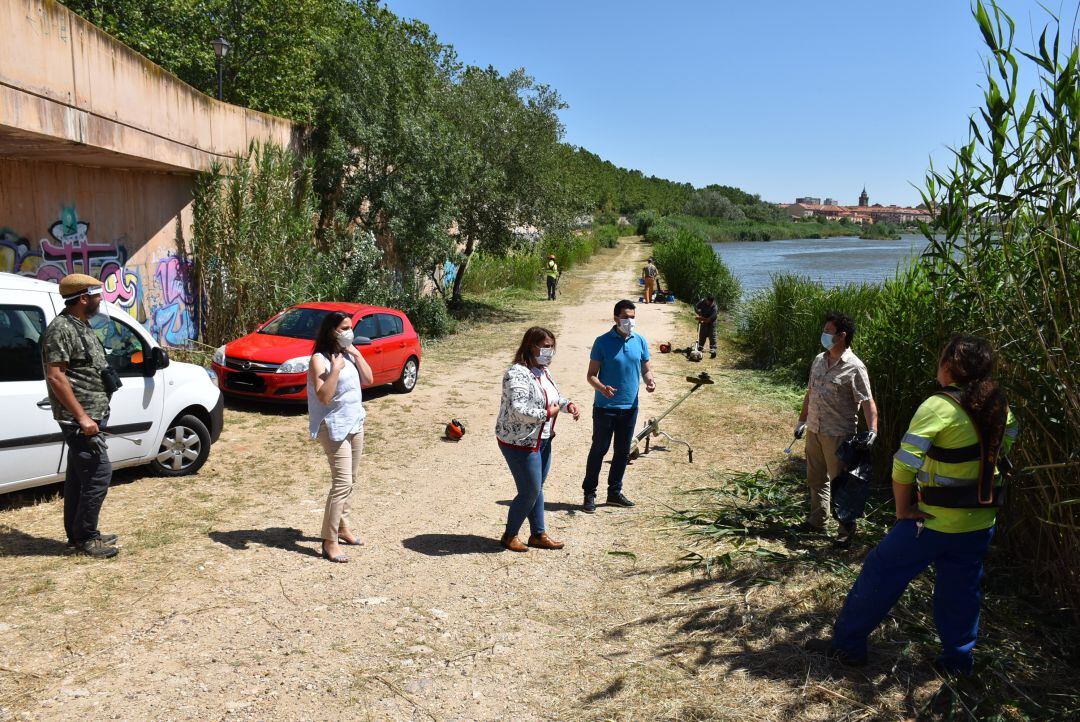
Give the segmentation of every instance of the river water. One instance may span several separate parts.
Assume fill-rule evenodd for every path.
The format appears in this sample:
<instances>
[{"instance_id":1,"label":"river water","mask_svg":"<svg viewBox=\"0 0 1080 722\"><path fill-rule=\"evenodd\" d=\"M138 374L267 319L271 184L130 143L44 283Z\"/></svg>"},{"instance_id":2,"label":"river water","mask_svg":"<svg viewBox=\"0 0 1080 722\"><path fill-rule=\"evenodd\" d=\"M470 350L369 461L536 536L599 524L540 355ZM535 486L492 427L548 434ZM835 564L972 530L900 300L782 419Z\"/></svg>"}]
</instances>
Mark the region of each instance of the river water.
<instances>
[{"instance_id":1,"label":"river water","mask_svg":"<svg viewBox=\"0 0 1080 722\"><path fill-rule=\"evenodd\" d=\"M894 275L898 265L919 254L927 244L925 238L917 234L905 234L898 240L862 240L856 237L839 237L823 239L796 239L761 242L733 242L712 244L715 252L741 281L744 295L749 295L769 285L771 275L779 273L791 273L806 276L827 286L832 286L850 283L876 283Z\"/></svg>"}]
</instances>

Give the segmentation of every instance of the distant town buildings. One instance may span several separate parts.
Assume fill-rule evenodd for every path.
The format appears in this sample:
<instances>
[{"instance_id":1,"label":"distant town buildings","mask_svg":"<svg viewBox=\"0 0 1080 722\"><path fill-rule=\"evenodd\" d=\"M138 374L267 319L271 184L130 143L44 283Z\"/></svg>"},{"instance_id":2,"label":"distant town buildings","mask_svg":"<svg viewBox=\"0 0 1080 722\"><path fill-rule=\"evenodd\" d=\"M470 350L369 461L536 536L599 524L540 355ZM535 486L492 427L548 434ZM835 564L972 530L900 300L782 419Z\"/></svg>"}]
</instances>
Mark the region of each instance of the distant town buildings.
<instances>
[{"instance_id":1,"label":"distant town buildings","mask_svg":"<svg viewBox=\"0 0 1080 722\"><path fill-rule=\"evenodd\" d=\"M930 213L922 206L914 208L891 205L886 206L879 204L870 205L868 193L864 187L859 197L858 204L850 206L840 205L832 198L825 198L824 204L819 197L801 197L795 199L795 203L789 204L780 203L775 205L793 219L817 217L838 221L846 218L851 222L859 224L870 224L882 222L901 224L923 221L929 222L931 218Z\"/></svg>"}]
</instances>

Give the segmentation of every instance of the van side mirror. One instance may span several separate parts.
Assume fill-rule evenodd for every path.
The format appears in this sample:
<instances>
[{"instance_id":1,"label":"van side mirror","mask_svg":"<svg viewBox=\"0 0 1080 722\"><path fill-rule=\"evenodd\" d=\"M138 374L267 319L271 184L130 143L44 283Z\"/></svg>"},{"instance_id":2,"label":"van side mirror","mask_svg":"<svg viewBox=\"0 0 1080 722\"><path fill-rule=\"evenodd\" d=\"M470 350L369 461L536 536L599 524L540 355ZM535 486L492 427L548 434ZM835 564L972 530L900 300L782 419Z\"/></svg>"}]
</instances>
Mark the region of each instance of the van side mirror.
<instances>
[{"instance_id":1,"label":"van side mirror","mask_svg":"<svg viewBox=\"0 0 1080 722\"><path fill-rule=\"evenodd\" d=\"M150 349L150 352L143 365L144 375L148 377L153 376L157 370L166 368L170 365L170 360L167 351L163 348L156 346Z\"/></svg>"}]
</instances>

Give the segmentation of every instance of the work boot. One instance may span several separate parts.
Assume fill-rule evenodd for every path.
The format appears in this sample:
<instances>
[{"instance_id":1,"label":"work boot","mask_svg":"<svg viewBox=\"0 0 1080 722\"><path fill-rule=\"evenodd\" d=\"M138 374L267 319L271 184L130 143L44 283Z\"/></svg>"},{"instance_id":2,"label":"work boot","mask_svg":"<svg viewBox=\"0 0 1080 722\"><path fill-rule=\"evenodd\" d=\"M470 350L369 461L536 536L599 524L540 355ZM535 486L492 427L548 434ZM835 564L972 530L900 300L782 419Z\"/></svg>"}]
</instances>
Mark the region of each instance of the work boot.
<instances>
[{"instance_id":1,"label":"work boot","mask_svg":"<svg viewBox=\"0 0 1080 722\"><path fill-rule=\"evenodd\" d=\"M804 534L811 534L815 535L824 534L825 530L824 526L817 526L812 524L808 521L804 521L795 527L796 532Z\"/></svg>"},{"instance_id":2,"label":"work boot","mask_svg":"<svg viewBox=\"0 0 1080 722\"><path fill-rule=\"evenodd\" d=\"M100 534L98 538L99 540L108 545L115 545L118 540L118 536L115 534ZM67 542L67 548L74 549L80 545L74 541L69 539Z\"/></svg>"},{"instance_id":3,"label":"work boot","mask_svg":"<svg viewBox=\"0 0 1080 722\"><path fill-rule=\"evenodd\" d=\"M825 656L826 658L835 660L848 667L861 667L866 665L867 661L867 657L855 657L833 646L830 640L820 639L813 639L805 642L804 647L807 651Z\"/></svg>"},{"instance_id":4,"label":"work boot","mask_svg":"<svg viewBox=\"0 0 1080 722\"><path fill-rule=\"evenodd\" d=\"M513 534L504 534L500 541L501 546L506 549L515 552L527 552L528 548Z\"/></svg>"},{"instance_id":5,"label":"work boot","mask_svg":"<svg viewBox=\"0 0 1080 722\"><path fill-rule=\"evenodd\" d=\"M120 552L116 547L105 543L100 538L96 538L87 541L82 544L80 548L81 553L99 559L106 559L114 557Z\"/></svg>"},{"instance_id":6,"label":"work boot","mask_svg":"<svg viewBox=\"0 0 1080 722\"><path fill-rule=\"evenodd\" d=\"M629 508L635 506L634 502L628 499L625 495L620 492L616 492L614 493L609 493L607 497L607 503L611 505Z\"/></svg>"},{"instance_id":7,"label":"work boot","mask_svg":"<svg viewBox=\"0 0 1080 722\"><path fill-rule=\"evenodd\" d=\"M712 359L716 359L717 355L717 353L715 350L711 350L710 353L710 358Z\"/></svg>"},{"instance_id":8,"label":"work boot","mask_svg":"<svg viewBox=\"0 0 1080 722\"><path fill-rule=\"evenodd\" d=\"M539 534L531 534L528 540L528 546L540 549L558 550L564 548L565 544L551 539L546 533L542 532Z\"/></svg>"},{"instance_id":9,"label":"work boot","mask_svg":"<svg viewBox=\"0 0 1080 722\"><path fill-rule=\"evenodd\" d=\"M855 522L846 523L840 522L837 536L833 542L833 546L840 548L847 548L851 546L852 541L856 534L856 526Z\"/></svg>"},{"instance_id":10,"label":"work boot","mask_svg":"<svg viewBox=\"0 0 1080 722\"><path fill-rule=\"evenodd\" d=\"M596 499L595 495L586 494L584 497L584 501L582 511L591 514L596 512Z\"/></svg>"}]
</instances>

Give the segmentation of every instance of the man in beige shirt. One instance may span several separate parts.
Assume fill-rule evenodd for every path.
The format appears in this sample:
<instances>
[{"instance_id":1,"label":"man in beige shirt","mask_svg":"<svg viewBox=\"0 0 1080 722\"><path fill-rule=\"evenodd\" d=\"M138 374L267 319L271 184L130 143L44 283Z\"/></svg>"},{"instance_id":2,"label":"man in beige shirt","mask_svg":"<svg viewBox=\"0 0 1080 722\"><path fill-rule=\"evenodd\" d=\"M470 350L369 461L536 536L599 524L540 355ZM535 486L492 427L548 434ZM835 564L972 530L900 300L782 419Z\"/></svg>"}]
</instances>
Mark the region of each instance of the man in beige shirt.
<instances>
[{"instance_id":1,"label":"man in beige shirt","mask_svg":"<svg viewBox=\"0 0 1080 722\"><path fill-rule=\"evenodd\" d=\"M838 477L843 470L836 451L842 442L858 431L858 412L861 407L871 434L869 444L876 437L878 416L865 364L849 349L856 330L854 323L848 315L833 312L826 316L821 342L826 351L817 356L812 364L808 387L794 436L800 438L805 434L806 442L807 478L810 494L810 514L800 528L807 531L823 532L830 503L830 482Z\"/></svg>"}]
</instances>

